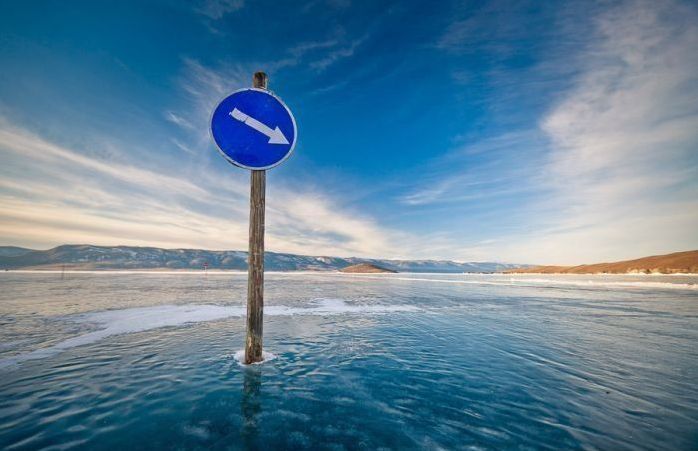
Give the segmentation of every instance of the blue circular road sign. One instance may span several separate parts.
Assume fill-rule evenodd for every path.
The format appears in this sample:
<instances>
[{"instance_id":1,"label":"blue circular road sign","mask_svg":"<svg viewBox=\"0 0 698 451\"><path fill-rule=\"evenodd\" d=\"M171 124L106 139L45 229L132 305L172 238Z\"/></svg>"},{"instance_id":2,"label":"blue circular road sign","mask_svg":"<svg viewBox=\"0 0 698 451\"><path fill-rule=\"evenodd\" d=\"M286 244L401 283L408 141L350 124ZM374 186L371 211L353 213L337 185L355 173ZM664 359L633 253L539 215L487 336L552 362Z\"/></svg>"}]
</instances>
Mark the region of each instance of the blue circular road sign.
<instances>
[{"instance_id":1,"label":"blue circular road sign","mask_svg":"<svg viewBox=\"0 0 698 451\"><path fill-rule=\"evenodd\" d=\"M225 158L234 165L251 170L264 170L279 165L291 155L297 140L297 130L294 117L286 105L276 96L267 90L254 88L248 88L234 92L219 103L213 113L211 121L211 130L214 141Z\"/></svg>"}]
</instances>

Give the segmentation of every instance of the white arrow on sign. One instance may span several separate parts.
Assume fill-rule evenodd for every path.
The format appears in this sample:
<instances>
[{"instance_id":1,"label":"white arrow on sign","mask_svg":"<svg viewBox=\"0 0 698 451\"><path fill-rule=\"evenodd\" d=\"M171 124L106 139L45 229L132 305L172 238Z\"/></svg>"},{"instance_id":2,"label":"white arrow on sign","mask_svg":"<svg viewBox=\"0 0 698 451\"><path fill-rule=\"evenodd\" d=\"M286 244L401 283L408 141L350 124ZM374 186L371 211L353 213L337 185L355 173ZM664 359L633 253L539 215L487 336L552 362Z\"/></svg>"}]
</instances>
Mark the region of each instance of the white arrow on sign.
<instances>
[{"instance_id":1,"label":"white arrow on sign","mask_svg":"<svg viewBox=\"0 0 698 451\"><path fill-rule=\"evenodd\" d=\"M261 122L235 108L228 114L233 118L244 123L255 130L269 137L268 144L289 144L289 142L278 126L273 129Z\"/></svg>"}]
</instances>

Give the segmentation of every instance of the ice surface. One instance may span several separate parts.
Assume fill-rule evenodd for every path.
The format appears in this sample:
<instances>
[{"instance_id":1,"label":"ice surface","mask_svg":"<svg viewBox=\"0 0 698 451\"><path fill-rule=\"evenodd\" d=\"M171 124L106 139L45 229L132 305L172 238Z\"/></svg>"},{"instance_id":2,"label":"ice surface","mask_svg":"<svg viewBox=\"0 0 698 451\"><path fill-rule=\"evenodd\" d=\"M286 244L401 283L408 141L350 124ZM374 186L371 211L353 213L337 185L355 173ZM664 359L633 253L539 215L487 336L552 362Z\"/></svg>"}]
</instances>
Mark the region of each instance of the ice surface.
<instances>
[{"instance_id":1,"label":"ice surface","mask_svg":"<svg viewBox=\"0 0 698 451\"><path fill-rule=\"evenodd\" d=\"M245 317L247 308L240 306L200 305L191 304L189 305L165 305L93 312L66 317L66 320L86 324L94 324L98 326L98 330L70 338L55 345L0 360L0 369L26 361L49 357L71 348L96 342L112 336L145 331L158 328L176 326L192 323L218 320L233 317ZM279 305L265 306L264 315L272 316L314 315L318 316L348 314L377 314L397 312L411 312L420 311L418 307L406 305L364 304L350 304L341 299L315 299L306 307L294 307Z\"/></svg>"},{"instance_id":2,"label":"ice surface","mask_svg":"<svg viewBox=\"0 0 698 451\"><path fill-rule=\"evenodd\" d=\"M388 275L362 275L343 275L342 277L358 279L371 279L427 282L472 285L517 286L533 286L538 287L542 285L553 286L572 286L610 288L662 289L681 290L698 290L698 284L694 283L643 281L612 281L588 279L569 279L567 275L560 275L547 278L524 278L513 276L505 280L502 274L496 274L488 279L488 275L478 275L479 279L457 278L441 279L430 277L407 277ZM590 277L603 277L603 275L593 275ZM572 275L572 277L579 277L579 275ZM621 275L630 277L630 275Z\"/></svg>"},{"instance_id":3,"label":"ice surface","mask_svg":"<svg viewBox=\"0 0 698 451\"><path fill-rule=\"evenodd\" d=\"M224 276L142 274L21 274L0 272L0 359L10 357L19 367L0 370L0 450L5 448L212 449L223 446L278 449L309 448L316 442L339 448L402 449L515 448L549 443L560 449L694 449L698 419L698 346L698 291L685 285L698 283L698 276L621 275L393 274L379 277L328 273L265 274L265 349L279 356L268 364L241 367L233 356L244 344L246 275ZM679 290L663 284L683 284Z\"/></svg>"},{"instance_id":4,"label":"ice surface","mask_svg":"<svg viewBox=\"0 0 698 451\"><path fill-rule=\"evenodd\" d=\"M520 283L554 285L567 285L587 287L629 288L648 289L667 289L690 290L698 290L698 284L690 283L676 283L666 282L644 281L616 281L586 280L566 280L559 278L512 278L511 283Z\"/></svg>"}]
</instances>

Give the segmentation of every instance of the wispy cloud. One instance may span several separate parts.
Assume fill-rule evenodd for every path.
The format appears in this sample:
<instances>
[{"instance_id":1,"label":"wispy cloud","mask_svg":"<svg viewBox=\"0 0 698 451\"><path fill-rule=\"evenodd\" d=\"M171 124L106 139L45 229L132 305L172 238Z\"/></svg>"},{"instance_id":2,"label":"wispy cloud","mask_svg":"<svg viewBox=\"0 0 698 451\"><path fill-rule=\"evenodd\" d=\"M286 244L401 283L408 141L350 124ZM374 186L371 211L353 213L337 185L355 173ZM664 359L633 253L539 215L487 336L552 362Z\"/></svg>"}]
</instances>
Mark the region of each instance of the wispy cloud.
<instances>
[{"instance_id":1,"label":"wispy cloud","mask_svg":"<svg viewBox=\"0 0 698 451\"><path fill-rule=\"evenodd\" d=\"M321 58L310 63L310 67L318 71L324 71L330 66L343 59L353 56L358 47L362 45L368 38L368 34L361 37L350 42L346 45L338 47L329 52Z\"/></svg>"},{"instance_id":2,"label":"wispy cloud","mask_svg":"<svg viewBox=\"0 0 698 451\"><path fill-rule=\"evenodd\" d=\"M204 0L202 5L197 8L198 12L214 20L220 19L230 13L238 10L244 7L244 0Z\"/></svg>"},{"instance_id":3,"label":"wispy cloud","mask_svg":"<svg viewBox=\"0 0 698 451\"><path fill-rule=\"evenodd\" d=\"M500 218L484 224L497 228L498 240L480 240L478 244L461 233L462 251L512 261L569 264L630 258L698 247L698 114L698 15L692 6L672 1L631 1L609 7L594 19L595 34L587 36L587 44L571 56L558 51L537 76L545 76L545 71L577 73L570 88L556 94L558 98L540 119L538 130L510 133L463 146L429 164L416 184L398 199L407 209L432 213L438 208L461 209L506 203L506 214L499 208L491 208ZM464 20L446 31L438 46L460 52L483 23ZM473 227L471 218L463 219L463 228ZM516 26L497 33L519 33ZM452 230L450 239L456 243L459 234ZM488 39L486 34L475 39Z\"/></svg>"},{"instance_id":4,"label":"wispy cloud","mask_svg":"<svg viewBox=\"0 0 698 451\"><path fill-rule=\"evenodd\" d=\"M284 68L295 67L301 64L308 55L312 55L332 48L340 44L339 39L331 38L332 39L304 41L292 47L286 52L285 56L275 61L264 64L264 66L268 72L273 73Z\"/></svg>"},{"instance_id":5,"label":"wispy cloud","mask_svg":"<svg viewBox=\"0 0 698 451\"><path fill-rule=\"evenodd\" d=\"M328 39L304 41L290 48L287 52L287 56L276 61L265 65L270 71L274 71L287 67L297 66L308 60L307 66L317 72L321 72L344 59L353 56L357 48L363 44L369 37L368 33L356 39L348 40L345 35L345 31L341 28L337 28Z\"/></svg>"},{"instance_id":6,"label":"wispy cloud","mask_svg":"<svg viewBox=\"0 0 698 451\"><path fill-rule=\"evenodd\" d=\"M466 16L450 22L436 40L435 47L442 50L455 53L473 53L485 50L489 56L496 58L510 54L515 48L515 41L523 40L529 38L532 25L543 22L544 8L532 8L525 2L516 3L495 0L490 2L483 3L479 8L468 5L464 14L458 11L460 4L453 13L456 17L461 16Z\"/></svg>"},{"instance_id":7,"label":"wispy cloud","mask_svg":"<svg viewBox=\"0 0 698 451\"><path fill-rule=\"evenodd\" d=\"M698 144L698 52L698 16L694 8L675 2L634 1L615 6L597 19L597 39L584 56L585 66L576 84L541 121L541 129L551 138L550 157L542 172L544 185L554 193L545 202L555 213L546 217L539 230L509 246L508 254L522 259L528 254L540 261L567 263L588 262L698 248L698 163L696 151Z\"/></svg>"},{"instance_id":8,"label":"wispy cloud","mask_svg":"<svg viewBox=\"0 0 698 451\"><path fill-rule=\"evenodd\" d=\"M190 155L197 155L197 152L193 149L188 146L177 139L172 137L171 141L175 146L186 153Z\"/></svg>"},{"instance_id":9,"label":"wispy cloud","mask_svg":"<svg viewBox=\"0 0 698 451\"><path fill-rule=\"evenodd\" d=\"M312 0L304 3L301 9L304 13L308 13L316 8L324 8L328 7L336 9L345 9L351 6L352 3L351 0Z\"/></svg>"},{"instance_id":10,"label":"wispy cloud","mask_svg":"<svg viewBox=\"0 0 698 451\"><path fill-rule=\"evenodd\" d=\"M436 48L454 51L461 51L468 48L469 41L471 42L473 36L476 35L478 24L477 20L471 19L458 20L450 24L439 38L436 44Z\"/></svg>"},{"instance_id":11,"label":"wispy cloud","mask_svg":"<svg viewBox=\"0 0 698 451\"><path fill-rule=\"evenodd\" d=\"M123 183L148 189L161 189L187 196L201 196L206 194L203 190L186 180L147 170L138 167L117 162L97 159L65 148L39 138L21 129L0 123L0 142L8 164L12 159L29 160L44 167L50 167L57 171L68 171L72 168L108 177ZM14 153L13 157L9 157L8 153Z\"/></svg>"},{"instance_id":12,"label":"wispy cloud","mask_svg":"<svg viewBox=\"0 0 698 451\"><path fill-rule=\"evenodd\" d=\"M229 65L213 70L190 58L184 58L183 63L183 69L179 82L181 97L177 108L170 108L164 112L167 119L179 126L184 135L190 142L184 145L190 149L202 149L208 146L210 139L208 131L210 115L217 103L227 94L242 87L250 86L252 74L259 69L251 64L245 65L241 64Z\"/></svg>"},{"instance_id":13,"label":"wispy cloud","mask_svg":"<svg viewBox=\"0 0 698 451\"><path fill-rule=\"evenodd\" d=\"M355 161L348 157L346 169L330 169L333 151L345 156L352 143L317 151L310 150L303 156L316 173L331 170L356 183L335 183L333 188L311 185L304 177L282 171L270 174L267 236L270 250L316 254L501 260L549 263L570 263L605 260L698 247L698 143L697 16L695 4L663 1L657 2L597 3L588 15L560 13L564 24L584 22L585 33L557 26L558 6L525 15L518 6L502 11L502 1L433 18L413 33L405 46L438 34L439 38L403 66L414 78L386 76L385 65L395 67L384 45L369 46L369 39L400 28L399 14L351 36L340 28L305 28L302 33L281 27L276 32L289 35L286 46L252 54L241 51L215 64L216 54L201 52L183 61L175 88L163 82L139 110L104 112L104 116L82 113L75 118L27 121L29 108L16 101L2 110L13 122L0 121L0 234L6 242L44 247L68 241L77 242L245 249L247 245L248 173L229 167L216 153L208 132L211 111L225 94L250 84L253 71L265 68L276 79L294 80L287 86L305 107L305 121L317 121L313 136L299 146L321 145L335 120L357 119L357 144L376 142L376 150L387 144L383 127L367 127L361 98L342 103L347 94L333 91L370 79L364 86L367 97L388 99L370 113L390 127L409 127L412 121L438 121L438 127L423 128L439 134L422 149L409 142L388 151L402 160L389 168L376 158L366 173L347 173ZM209 11L193 17L211 26L224 26L221 18L243 6L241 2L212 2ZM423 68L436 62L450 74L437 85L425 82ZM463 134L452 142L453 151L443 154L448 142L442 134ZM360 59L362 63L340 74L330 70ZM78 110L82 102L66 98L62 103ZM147 116L147 129L131 126ZM274 61L254 61L255 55L273 57ZM428 103L446 93L441 104ZM429 117L417 113L430 105ZM314 98L307 88L324 94Z\"/></svg>"},{"instance_id":14,"label":"wispy cloud","mask_svg":"<svg viewBox=\"0 0 698 451\"><path fill-rule=\"evenodd\" d=\"M154 245L172 247L199 247L219 249L245 249L247 244L248 185L245 179L226 176L216 171L192 174L188 168L166 174L154 168L139 167L130 162L115 160L103 152L68 148L1 120L0 125L0 154L4 163L0 188L0 234L6 242L44 247L69 242L108 244ZM276 182L270 190L268 202L267 242L270 250L309 254L382 256L401 255L402 247L397 241L405 238L404 234L386 229L361 213L343 208L322 192L292 190Z\"/></svg>"},{"instance_id":15,"label":"wispy cloud","mask_svg":"<svg viewBox=\"0 0 698 451\"><path fill-rule=\"evenodd\" d=\"M535 147L537 143L535 134L530 132L512 132L507 134L493 137L472 143L465 144L429 163L421 173L416 186L399 198L400 202L412 206L452 203L466 203L473 200L491 197L506 196L526 190L528 181L534 176L536 163L541 160L541 151ZM517 154L526 158L516 158Z\"/></svg>"},{"instance_id":16,"label":"wispy cloud","mask_svg":"<svg viewBox=\"0 0 698 451\"><path fill-rule=\"evenodd\" d=\"M169 121L183 128L188 129L193 129L194 127L190 122L181 116L171 111L167 111L165 114L165 118Z\"/></svg>"},{"instance_id":17,"label":"wispy cloud","mask_svg":"<svg viewBox=\"0 0 698 451\"><path fill-rule=\"evenodd\" d=\"M288 52L295 57L301 57L310 51L314 51L319 49L323 49L330 48L335 46L340 42L336 39L326 39L328 40L310 41L306 41L299 44L295 46L290 48Z\"/></svg>"}]
</instances>

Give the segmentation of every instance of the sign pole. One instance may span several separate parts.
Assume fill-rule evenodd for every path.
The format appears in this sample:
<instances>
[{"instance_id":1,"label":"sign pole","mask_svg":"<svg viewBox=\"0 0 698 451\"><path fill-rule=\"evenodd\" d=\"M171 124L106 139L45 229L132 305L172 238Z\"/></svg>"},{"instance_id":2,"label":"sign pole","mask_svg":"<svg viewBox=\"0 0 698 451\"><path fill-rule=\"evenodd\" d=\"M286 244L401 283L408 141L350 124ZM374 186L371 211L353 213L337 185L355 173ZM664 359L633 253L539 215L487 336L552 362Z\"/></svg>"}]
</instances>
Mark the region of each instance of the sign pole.
<instances>
[{"instance_id":1,"label":"sign pole","mask_svg":"<svg viewBox=\"0 0 698 451\"><path fill-rule=\"evenodd\" d=\"M265 200L266 170L251 170L250 210L248 269L247 318L247 332L245 348L245 363L249 364L262 361L263 337L263 318L264 258ZM256 72L253 77L253 87L267 90L267 75L263 72Z\"/></svg>"},{"instance_id":2,"label":"sign pole","mask_svg":"<svg viewBox=\"0 0 698 451\"><path fill-rule=\"evenodd\" d=\"M290 157L297 143L297 128L294 116L284 102L277 96L268 90L267 75L263 72L257 72L253 74L252 88L238 89L220 101L211 115L211 136L222 156L232 165L251 171L249 240L248 261L248 280L246 330L244 364L263 362L263 313L265 202L266 171L279 165Z\"/></svg>"}]
</instances>

